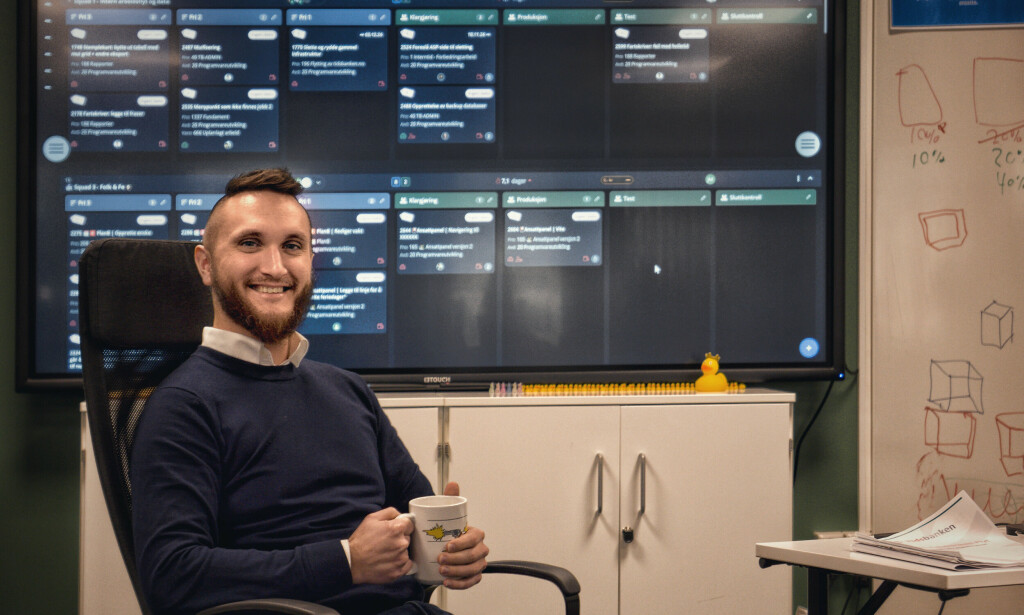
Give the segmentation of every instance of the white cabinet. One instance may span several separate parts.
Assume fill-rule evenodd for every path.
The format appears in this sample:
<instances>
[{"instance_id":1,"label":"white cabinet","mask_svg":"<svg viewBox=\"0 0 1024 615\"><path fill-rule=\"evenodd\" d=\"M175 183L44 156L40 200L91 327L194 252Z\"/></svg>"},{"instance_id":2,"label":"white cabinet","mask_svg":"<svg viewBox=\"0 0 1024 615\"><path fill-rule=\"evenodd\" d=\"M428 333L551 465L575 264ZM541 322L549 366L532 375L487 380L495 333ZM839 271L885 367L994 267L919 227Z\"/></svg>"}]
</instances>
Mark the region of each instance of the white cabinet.
<instances>
[{"instance_id":1,"label":"white cabinet","mask_svg":"<svg viewBox=\"0 0 1024 615\"><path fill-rule=\"evenodd\" d=\"M531 406L453 407L449 409L450 479L460 483L462 494L469 498L471 523L485 530L492 559L525 559L560 565L572 571L581 582L582 611L588 614L615 614L618 602L618 467L619 411L615 406L584 405L576 406ZM560 595L553 587L534 580L500 576L486 577L480 587L463 592L448 592L448 607L461 615L476 614L563 613Z\"/></svg>"},{"instance_id":2,"label":"white cabinet","mask_svg":"<svg viewBox=\"0 0 1024 615\"><path fill-rule=\"evenodd\" d=\"M754 543L791 539L792 495L790 469L792 394L750 390L742 394L663 396L492 398L481 396L381 396L381 404L416 462L439 491L448 479L457 481L470 502L470 523L485 530L492 559L529 559L570 568L580 581L582 611L585 615L791 613L791 575L784 566L761 570L754 555ZM95 476L83 414L82 613L130 612L137 609L112 533ZM554 586L540 580L495 574L470 591L440 593L436 599L457 614L562 614L561 598ZM633 542L624 542L623 527L633 529Z\"/></svg>"},{"instance_id":3,"label":"white cabinet","mask_svg":"<svg viewBox=\"0 0 1024 615\"><path fill-rule=\"evenodd\" d=\"M763 570L758 567L753 545L765 536L792 536L792 498L789 455L791 429L789 404L688 404L684 405L622 406L621 454L622 458L621 524L634 528L633 543L620 542L620 614L625 615L649 615L657 613L718 614L753 613L787 615L791 612L791 576L787 570Z\"/></svg>"},{"instance_id":4,"label":"white cabinet","mask_svg":"<svg viewBox=\"0 0 1024 615\"><path fill-rule=\"evenodd\" d=\"M754 555L755 542L791 538L792 496L790 465L793 394L754 390L741 394L708 395L534 398L446 397L441 404L441 444L450 448L450 457L441 462L448 479L457 481L470 501L470 522L486 531L492 559L530 559L565 566L580 579L582 611L588 615L680 613L715 614L758 613L791 614L791 576L785 568L761 570ZM466 592L448 592L447 607L460 615L508 613L561 614L558 592L540 581L497 575ZM633 542L624 541L623 529L632 529Z\"/></svg>"}]
</instances>

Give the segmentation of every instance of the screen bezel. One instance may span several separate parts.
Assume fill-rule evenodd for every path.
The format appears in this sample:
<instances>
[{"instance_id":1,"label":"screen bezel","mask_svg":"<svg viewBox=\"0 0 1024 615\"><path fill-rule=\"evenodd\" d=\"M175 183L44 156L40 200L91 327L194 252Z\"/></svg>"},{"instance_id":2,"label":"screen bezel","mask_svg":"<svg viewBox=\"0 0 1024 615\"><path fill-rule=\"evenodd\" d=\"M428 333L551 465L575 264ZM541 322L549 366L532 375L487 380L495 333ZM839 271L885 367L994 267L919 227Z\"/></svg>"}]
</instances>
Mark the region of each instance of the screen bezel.
<instances>
[{"instance_id":1,"label":"screen bezel","mask_svg":"<svg viewBox=\"0 0 1024 615\"><path fill-rule=\"evenodd\" d=\"M38 227L34 205L36 128L37 38L37 0L18 0L17 176L17 245L16 390L21 391L72 390L82 388L82 377L36 371L34 333L38 324L35 311L36 265L33 244ZM773 380L833 379L845 369L845 244L846 136L845 132L846 70L846 17L844 0L823 0L829 8L832 45L827 62L831 77L828 84L828 165L832 173L829 196L827 251L829 259L825 266L832 283L826 288L829 324L828 358L815 365L803 363L764 365L730 364L724 356L722 370L733 381L752 383ZM496 382L555 383L643 382L688 382L700 375L699 364L668 367L637 365L603 366L592 368L543 367L467 370L368 370L359 372L377 391L481 390Z\"/></svg>"}]
</instances>

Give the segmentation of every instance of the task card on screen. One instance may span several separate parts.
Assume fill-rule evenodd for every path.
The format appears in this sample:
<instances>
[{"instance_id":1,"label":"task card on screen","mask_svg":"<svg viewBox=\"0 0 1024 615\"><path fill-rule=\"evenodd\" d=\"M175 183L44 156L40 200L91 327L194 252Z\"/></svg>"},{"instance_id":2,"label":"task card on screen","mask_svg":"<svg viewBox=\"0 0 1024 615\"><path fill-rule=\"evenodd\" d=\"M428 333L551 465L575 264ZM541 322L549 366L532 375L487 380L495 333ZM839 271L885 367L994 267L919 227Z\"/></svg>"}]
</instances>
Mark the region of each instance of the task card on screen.
<instances>
[{"instance_id":1,"label":"task card on screen","mask_svg":"<svg viewBox=\"0 0 1024 615\"><path fill-rule=\"evenodd\" d=\"M503 200L505 211L505 265L513 267L596 266L603 264L602 227L604 197L602 192L525 192L521 193L505 193Z\"/></svg>"},{"instance_id":2,"label":"task card on screen","mask_svg":"<svg viewBox=\"0 0 1024 615\"><path fill-rule=\"evenodd\" d=\"M66 11L69 46L69 86L72 91L163 91L168 87L170 59L167 27L171 25L171 12L167 10L126 9L82 10L75 9Z\"/></svg>"},{"instance_id":3,"label":"task card on screen","mask_svg":"<svg viewBox=\"0 0 1024 615\"><path fill-rule=\"evenodd\" d=\"M384 333L386 329L386 275L384 271L318 270L313 297L305 319L299 329L304 334L355 334Z\"/></svg>"},{"instance_id":4,"label":"task card on screen","mask_svg":"<svg viewBox=\"0 0 1024 615\"><path fill-rule=\"evenodd\" d=\"M81 369L78 326L79 305L78 298L78 261L82 253L91 242L99 238L115 237L149 239L165 239L169 237L168 212L171 206L171 196L167 194L85 194L65 196L65 211L67 218L68 248L66 265L67 287L67 364L69 368Z\"/></svg>"},{"instance_id":5,"label":"task card on screen","mask_svg":"<svg viewBox=\"0 0 1024 615\"><path fill-rule=\"evenodd\" d=\"M400 28L398 41L399 55L398 80L400 84L494 84L496 77L496 53L495 32L492 28L436 27Z\"/></svg>"},{"instance_id":6,"label":"task card on screen","mask_svg":"<svg viewBox=\"0 0 1024 615\"><path fill-rule=\"evenodd\" d=\"M161 94L81 93L71 95L69 102L69 135L71 148L78 151L163 151L168 148L169 130L168 96Z\"/></svg>"},{"instance_id":7,"label":"task card on screen","mask_svg":"<svg viewBox=\"0 0 1024 615\"><path fill-rule=\"evenodd\" d=\"M385 267L387 250L387 211L391 197L386 193L307 193L297 197L309 213L312 224L312 248L315 256L314 265L317 269L368 269Z\"/></svg>"},{"instance_id":8,"label":"task card on screen","mask_svg":"<svg viewBox=\"0 0 1024 615\"><path fill-rule=\"evenodd\" d=\"M404 86L399 89L399 141L403 143L489 143L495 140L495 90L491 87L410 86Z\"/></svg>"},{"instance_id":9,"label":"task card on screen","mask_svg":"<svg viewBox=\"0 0 1024 615\"><path fill-rule=\"evenodd\" d=\"M167 239L172 198L167 194L119 194L115 195L74 195L65 197L65 210L68 215L68 229L70 256L75 260L90 242L97 239L112 237L150 239Z\"/></svg>"},{"instance_id":10,"label":"task card on screen","mask_svg":"<svg viewBox=\"0 0 1024 615\"><path fill-rule=\"evenodd\" d=\"M207 87L201 88L183 87L180 93L180 149L185 152L273 152L278 150L278 92L276 88L240 87Z\"/></svg>"},{"instance_id":11,"label":"task card on screen","mask_svg":"<svg viewBox=\"0 0 1024 615\"><path fill-rule=\"evenodd\" d=\"M618 83L707 83L710 77L708 29L696 27L617 26L613 30L613 82Z\"/></svg>"},{"instance_id":12,"label":"task card on screen","mask_svg":"<svg viewBox=\"0 0 1024 615\"><path fill-rule=\"evenodd\" d=\"M320 9L304 10L295 9L287 11L286 20L288 25L290 46L289 83L291 89L297 91L381 91L387 88L388 33L384 26L390 25L390 11L383 9Z\"/></svg>"},{"instance_id":13,"label":"task card on screen","mask_svg":"<svg viewBox=\"0 0 1024 615\"><path fill-rule=\"evenodd\" d=\"M437 198L430 195L400 195L396 196L396 206L399 210L398 217L399 249L398 272L405 274L493 274L495 257L495 212L491 210L456 210L400 209L404 207L418 207L417 200ZM483 193L464 195L470 199L496 199L496 194Z\"/></svg>"},{"instance_id":14,"label":"task card on screen","mask_svg":"<svg viewBox=\"0 0 1024 615\"><path fill-rule=\"evenodd\" d=\"M201 241L210 212L215 204L224 195L217 193L180 193L175 196L175 206L177 222L177 237L182 240Z\"/></svg>"},{"instance_id":15,"label":"task card on screen","mask_svg":"<svg viewBox=\"0 0 1024 615\"><path fill-rule=\"evenodd\" d=\"M278 67L278 30L273 28L243 27L192 27L182 28L179 33L180 45L180 80L183 85L229 85L234 84L257 85L275 85L279 82Z\"/></svg>"}]
</instances>

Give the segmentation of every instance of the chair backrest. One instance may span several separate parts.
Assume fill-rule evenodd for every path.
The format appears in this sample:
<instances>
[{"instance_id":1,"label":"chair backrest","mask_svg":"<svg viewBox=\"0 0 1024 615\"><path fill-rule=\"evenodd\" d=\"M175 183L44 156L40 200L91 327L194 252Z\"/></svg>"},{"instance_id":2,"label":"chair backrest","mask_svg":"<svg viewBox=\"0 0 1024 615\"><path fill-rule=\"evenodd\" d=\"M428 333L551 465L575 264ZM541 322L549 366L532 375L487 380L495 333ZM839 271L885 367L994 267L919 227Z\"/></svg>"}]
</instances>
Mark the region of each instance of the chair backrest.
<instances>
[{"instance_id":1,"label":"chair backrest","mask_svg":"<svg viewBox=\"0 0 1024 615\"><path fill-rule=\"evenodd\" d=\"M134 553L131 524L131 488L129 461L136 427L149 393L200 345L203 326L212 323L213 313L210 291L203 284L192 259L195 243L184 241L120 239L98 239L87 247L79 262L79 312L83 374L89 425L101 484L118 544L143 613L150 613L140 589Z\"/></svg>"}]
</instances>

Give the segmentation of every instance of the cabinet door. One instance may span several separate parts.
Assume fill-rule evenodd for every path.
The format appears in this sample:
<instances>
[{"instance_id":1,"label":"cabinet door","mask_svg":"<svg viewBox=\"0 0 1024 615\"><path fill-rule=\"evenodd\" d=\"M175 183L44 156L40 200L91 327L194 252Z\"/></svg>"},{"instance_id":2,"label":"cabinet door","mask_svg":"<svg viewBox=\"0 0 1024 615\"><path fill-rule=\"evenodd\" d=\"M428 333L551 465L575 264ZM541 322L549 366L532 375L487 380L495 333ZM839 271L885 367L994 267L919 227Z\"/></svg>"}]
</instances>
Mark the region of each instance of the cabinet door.
<instances>
[{"instance_id":1,"label":"cabinet door","mask_svg":"<svg viewBox=\"0 0 1024 615\"><path fill-rule=\"evenodd\" d=\"M581 607L588 615L617 613L618 453L619 412L617 406L555 407L534 406L453 408L449 409L450 478L460 483L462 495L468 497L470 524L485 530L491 560L512 559L533 560L562 566L574 572L581 584ZM447 608L460 615L528 614L539 615L565 613L560 594L551 584L534 579L489 574L475 589L447 592ZM603 503L599 498L599 479L602 484Z\"/></svg>"},{"instance_id":2,"label":"cabinet door","mask_svg":"<svg viewBox=\"0 0 1024 615\"><path fill-rule=\"evenodd\" d=\"M783 615L791 613L791 574L785 568L761 570L755 555L755 542L791 539L792 497L789 454L791 433L789 404L723 404L719 405L629 406L622 408L621 524L634 528L633 543L620 542L620 611L623 615L772 613ZM641 515L641 482L645 483L644 511Z\"/></svg>"},{"instance_id":3,"label":"cabinet door","mask_svg":"<svg viewBox=\"0 0 1024 615\"><path fill-rule=\"evenodd\" d=\"M441 441L441 410L437 407L384 407L384 411L419 468L429 480L437 493L441 493L441 461L438 454L438 446Z\"/></svg>"}]
</instances>

